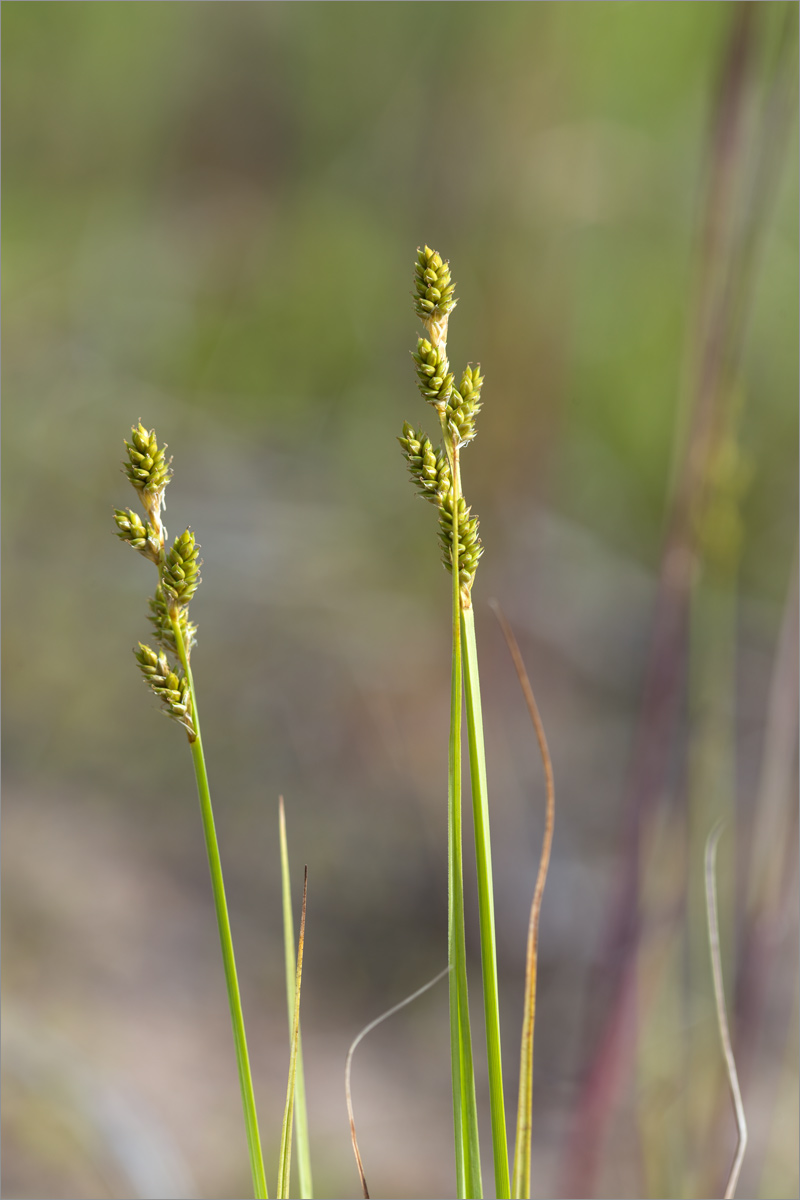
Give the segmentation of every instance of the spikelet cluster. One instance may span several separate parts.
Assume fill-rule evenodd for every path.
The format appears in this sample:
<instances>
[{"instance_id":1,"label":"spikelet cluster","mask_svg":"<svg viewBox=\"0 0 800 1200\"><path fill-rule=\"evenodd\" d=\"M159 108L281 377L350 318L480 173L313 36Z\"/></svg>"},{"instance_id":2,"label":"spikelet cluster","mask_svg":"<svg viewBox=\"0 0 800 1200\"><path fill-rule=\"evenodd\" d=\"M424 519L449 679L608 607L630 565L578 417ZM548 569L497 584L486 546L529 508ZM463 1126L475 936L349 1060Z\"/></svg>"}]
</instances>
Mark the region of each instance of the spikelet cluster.
<instances>
[{"instance_id":1,"label":"spikelet cluster","mask_svg":"<svg viewBox=\"0 0 800 1200\"><path fill-rule=\"evenodd\" d=\"M178 649L162 586L159 582L154 596L149 599L150 614L148 618L152 626L155 638L159 644L177 658ZM188 657L196 644L197 638L197 625L189 619L187 607L179 608L177 619L186 653Z\"/></svg>"},{"instance_id":2,"label":"spikelet cluster","mask_svg":"<svg viewBox=\"0 0 800 1200\"><path fill-rule=\"evenodd\" d=\"M161 701L164 711L184 727L192 740L196 737L192 714L191 697L187 678L183 672L171 664L164 651L157 652L144 643L139 643L139 649L134 651L135 656L146 683Z\"/></svg>"},{"instance_id":3,"label":"spikelet cluster","mask_svg":"<svg viewBox=\"0 0 800 1200\"><path fill-rule=\"evenodd\" d=\"M419 338L416 352L412 355L416 366L419 389L424 399L430 403L441 412L446 408L452 397L454 377L449 370L449 364L443 345L435 346L427 338Z\"/></svg>"},{"instance_id":4,"label":"spikelet cluster","mask_svg":"<svg viewBox=\"0 0 800 1200\"><path fill-rule=\"evenodd\" d=\"M166 557L161 574L161 585L166 596L180 606L188 605L201 581L199 570L199 550L193 533L188 529L175 540Z\"/></svg>"},{"instance_id":5,"label":"spikelet cluster","mask_svg":"<svg viewBox=\"0 0 800 1200\"><path fill-rule=\"evenodd\" d=\"M476 435L475 419L481 407L480 397L483 380L479 367L473 368L469 366L464 369L458 389L453 389L445 411L445 417L449 431L456 445L462 446L470 442Z\"/></svg>"},{"instance_id":6,"label":"spikelet cluster","mask_svg":"<svg viewBox=\"0 0 800 1200\"><path fill-rule=\"evenodd\" d=\"M434 447L429 438L406 423L399 441L407 462L412 481L420 494L438 507L439 513L439 537L444 565L452 572L454 529L458 529L458 570L463 605L470 606L470 594L482 548L478 534L478 522L462 496L454 500L453 473L457 468L459 450L475 438L475 419L480 410L483 379L479 367L466 366L457 389L449 365L446 345L448 318L456 303L449 265L437 252L426 246L417 252L415 267L415 311L424 324L428 337L419 337L413 357L420 393L437 411L443 435L444 447Z\"/></svg>"},{"instance_id":7,"label":"spikelet cluster","mask_svg":"<svg viewBox=\"0 0 800 1200\"><path fill-rule=\"evenodd\" d=\"M430 440L424 433L415 431L407 421L403 428L403 435L398 439L406 459L411 477L420 494L432 503L439 505L443 496L453 488L449 464L443 451L438 447L434 448Z\"/></svg>"},{"instance_id":8,"label":"spikelet cluster","mask_svg":"<svg viewBox=\"0 0 800 1200\"><path fill-rule=\"evenodd\" d=\"M172 476L170 463L153 430L147 430L141 423L132 429L131 441L125 441L127 459L123 465L127 477L136 490L145 511L145 521L131 509L115 509L114 516L118 536L157 566L159 579L154 597L149 602L149 617L158 649L140 643L134 654L145 681L160 701L165 712L183 726L192 742L197 737L193 716L190 684L184 667L196 642L197 627L188 617L188 606L200 582L199 548L192 532L187 530L176 538L168 551L166 547L167 532L159 516L164 507L164 494Z\"/></svg>"},{"instance_id":9,"label":"spikelet cluster","mask_svg":"<svg viewBox=\"0 0 800 1200\"><path fill-rule=\"evenodd\" d=\"M114 509L114 516L117 527L117 536L158 565L161 546L159 534L149 521L144 523L139 515L130 509Z\"/></svg>"},{"instance_id":10,"label":"spikelet cluster","mask_svg":"<svg viewBox=\"0 0 800 1200\"><path fill-rule=\"evenodd\" d=\"M432 335L432 340L438 342L443 334L446 339L447 320L456 303L449 265L437 252L426 246L417 251L414 280L415 290L415 311Z\"/></svg>"}]
</instances>

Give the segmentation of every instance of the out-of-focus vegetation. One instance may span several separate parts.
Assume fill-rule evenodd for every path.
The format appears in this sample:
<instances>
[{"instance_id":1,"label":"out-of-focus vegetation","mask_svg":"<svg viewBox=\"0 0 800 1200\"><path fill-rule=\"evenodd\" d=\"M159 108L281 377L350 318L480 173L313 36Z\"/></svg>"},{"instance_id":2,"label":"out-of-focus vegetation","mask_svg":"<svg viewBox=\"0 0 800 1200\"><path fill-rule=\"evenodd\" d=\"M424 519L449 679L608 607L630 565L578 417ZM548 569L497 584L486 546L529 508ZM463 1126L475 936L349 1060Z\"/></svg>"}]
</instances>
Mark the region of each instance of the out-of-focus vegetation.
<instances>
[{"instance_id":1,"label":"out-of-focus vegetation","mask_svg":"<svg viewBox=\"0 0 800 1200\"><path fill-rule=\"evenodd\" d=\"M344 1053L358 1028L445 963L445 808L449 593L427 518L411 500L396 439L414 393L411 279L415 247L427 241L450 259L462 301L449 345L453 361L475 353L486 377L480 439L462 463L487 550L474 597L482 647L507 1085L514 1096L525 933L543 820L541 769L507 654L485 601L498 595L518 632L550 738L559 793L554 854L542 918L534 1105L534 1194L569 1189L571 1167L596 1195L714 1194L732 1146L700 919L702 843L717 814L728 814L720 855L723 957L752 1138L740 1194L797 1197L796 600L798 209L794 6L731 4L7 3L3 4L4 996L4 1193L17 1196L238 1195L249 1185L236 1083L191 767L142 685L129 649L143 636L141 566L113 535L112 508L128 501L121 441L139 417L169 443L180 474L170 496L170 531L192 525L202 546L204 581L192 608L201 633L194 659L264 1131L279 1127L288 1054L283 996L276 796L285 793L293 860L310 865L302 1024L317 1194L356 1194L342 1091ZM353 1081L367 1174L380 1194L452 1195L445 988L385 1025L362 1048ZM724 365L711 388L712 432L694 457L694 506L671 543L704 358L721 314ZM682 606L659 642L659 615L672 595L664 548L675 550ZM619 919L618 881L631 878L634 927Z\"/></svg>"}]
</instances>

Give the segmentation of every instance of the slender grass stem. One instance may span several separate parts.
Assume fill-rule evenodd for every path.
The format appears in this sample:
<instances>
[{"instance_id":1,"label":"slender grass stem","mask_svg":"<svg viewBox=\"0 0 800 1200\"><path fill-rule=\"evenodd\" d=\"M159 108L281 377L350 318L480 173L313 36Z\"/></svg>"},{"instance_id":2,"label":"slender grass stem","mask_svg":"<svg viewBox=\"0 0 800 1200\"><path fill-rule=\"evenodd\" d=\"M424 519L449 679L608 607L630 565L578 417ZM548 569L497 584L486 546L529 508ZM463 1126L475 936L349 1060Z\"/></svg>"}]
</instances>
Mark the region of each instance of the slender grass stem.
<instances>
[{"instance_id":1,"label":"slender grass stem","mask_svg":"<svg viewBox=\"0 0 800 1200\"><path fill-rule=\"evenodd\" d=\"M299 1016L306 916L308 871L305 867L302 908L298 943L290 1040L290 1058L279 1162L278 1183L276 1193L278 1200L287 1200L290 1196L291 1155L296 1084L297 1056L299 1037Z\"/></svg>"},{"instance_id":2,"label":"slender grass stem","mask_svg":"<svg viewBox=\"0 0 800 1200\"><path fill-rule=\"evenodd\" d=\"M448 962L451 968L450 1006L451 1053L458 1194L460 1198L481 1198L482 1194L478 1124L468 994L463 883L461 772L462 710L462 657L460 605L458 505L458 469L457 452L453 452L454 513L452 559L453 599L451 707L448 785L448 885L449 899Z\"/></svg>"},{"instance_id":3,"label":"slender grass stem","mask_svg":"<svg viewBox=\"0 0 800 1200\"><path fill-rule=\"evenodd\" d=\"M289 1029L291 1038L295 999L295 977L296 969L295 946L285 814L283 797L279 798L279 832L281 867L285 962ZM311 1200L313 1192L305 1081L304 1075L301 1032L298 1028L294 1108L295 1149L297 1153L298 1179L300 1200Z\"/></svg>"},{"instance_id":4,"label":"slender grass stem","mask_svg":"<svg viewBox=\"0 0 800 1200\"><path fill-rule=\"evenodd\" d=\"M476 855L483 986L496 1195L499 1200L506 1200L510 1195L509 1165L502 1069L495 925L487 781L474 612L471 606L460 609L466 694L466 709Z\"/></svg>"},{"instance_id":5,"label":"slender grass stem","mask_svg":"<svg viewBox=\"0 0 800 1200\"><path fill-rule=\"evenodd\" d=\"M233 946L220 857L203 749L196 696L191 670L178 620L170 617L179 657L189 684L196 737L190 744L194 765L215 908L217 918L234 1039L253 1182L255 1200L266 1200L268 1194L258 1127L258 1123Z\"/></svg>"}]
</instances>

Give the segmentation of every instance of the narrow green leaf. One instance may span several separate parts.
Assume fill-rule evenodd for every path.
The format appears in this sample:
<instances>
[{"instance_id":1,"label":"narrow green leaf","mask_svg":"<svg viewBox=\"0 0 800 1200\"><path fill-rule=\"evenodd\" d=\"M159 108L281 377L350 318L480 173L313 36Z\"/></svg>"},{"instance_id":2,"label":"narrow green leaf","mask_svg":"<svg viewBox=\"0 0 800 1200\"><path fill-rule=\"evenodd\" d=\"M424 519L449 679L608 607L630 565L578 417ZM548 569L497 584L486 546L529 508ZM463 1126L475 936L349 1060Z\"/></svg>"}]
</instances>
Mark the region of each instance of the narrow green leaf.
<instances>
[{"instance_id":1,"label":"narrow green leaf","mask_svg":"<svg viewBox=\"0 0 800 1200\"><path fill-rule=\"evenodd\" d=\"M464 650L464 671L466 687L466 709L476 855L484 1003L496 1195L499 1200L509 1200L510 1185L501 1051L493 886L485 755L476 640L473 608L461 608L461 622Z\"/></svg>"},{"instance_id":2,"label":"narrow green leaf","mask_svg":"<svg viewBox=\"0 0 800 1200\"><path fill-rule=\"evenodd\" d=\"M288 1200L290 1193L291 1151L299 1030L299 1017L307 895L307 866L304 873L303 899L300 924L294 992L294 1000L291 1039L290 1061L287 1086L287 1094L282 1129L277 1195L278 1200Z\"/></svg>"},{"instance_id":3,"label":"narrow green leaf","mask_svg":"<svg viewBox=\"0 0 800 1200\"><path fill-rule=\"evenodd\" d=\"M289 1031L291 1037L295 1000L295 977L296 965L288 850L284 803L282 795L279 799L279 832L281 867L285 962ZM311 1200L313 1193L309 1136L301 1033L298 1029L295 1093L294 1132L298 1171L299 1193L301 1200Z\"/></svg>"},{"instance_id":4,"label":"narrow green leaf","mask_svg":"<svg viewBox=\"0 0 800 1200\"><path fill-rule=\"evenodd\" d=\"M460 530L456 518L453 527L452 557L453 605L452 638L451 713L448 780L448 961L451 968L450 1003L451 1059L458 1196L462 1199L481 1200L482 1186L476 1094L468 996L463 883L461 758L462 724L462 684L461 593L458 564ZM452 473L456 514L459 484L457 452L453 452Z\"/></svg>"},{"instance_id":5,"label":"narrow green leaf","mask_svg":"<svg viewBox=\"0 0 800 1200\"><path fill-rule=\"evenodd\" d=\"M171 622L178 655L189 683L195 738L190 743L195 771L214 902L218 925L239 1076L255 1200L267 1200L268 1195L244 1022L220 857L204 755L194 683L179 621L173 618Z\"/></svg>"}]
</instances>

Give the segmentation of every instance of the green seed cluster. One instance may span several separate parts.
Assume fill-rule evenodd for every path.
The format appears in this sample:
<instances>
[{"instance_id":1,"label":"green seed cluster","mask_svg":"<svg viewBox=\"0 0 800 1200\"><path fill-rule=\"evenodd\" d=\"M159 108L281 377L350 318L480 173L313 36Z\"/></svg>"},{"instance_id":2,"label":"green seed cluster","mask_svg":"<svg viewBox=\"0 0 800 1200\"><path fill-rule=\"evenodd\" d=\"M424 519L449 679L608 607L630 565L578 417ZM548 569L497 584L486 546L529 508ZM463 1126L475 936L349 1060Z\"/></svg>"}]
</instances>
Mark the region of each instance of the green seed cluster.
<instances>
[{"instance_id":1,"label":"green seed cluster","mask_svg":"<svg viewBox=\"0 0 800 1200\"><path fill-rule=\"evenodd\" d=\"M412 356L416 365L419 388L424 399L440 410L446 408L452 398L454 377L449 371L449 363L443 346L435 346L426 338L419 338L416 352Z\"/></svg>"},{"instance_id":2,"label":"green seed cluster","mask_svg":"<svg viewBox=\"0 0 800 1200\"><path fill-rule=\"evenodd\" d=\"M191 740L195 740L196 734L192 716L191 698L188 680L180 668L172 666L164 652L157 652L143 643L139 643L139 648L133 652L146 682L156 696L160 698L165 712L185 728Z\"/></svg>"},{"instance_id":3,"label":"green seed cluster","mask_svg":"<svg viewBox=\"0 0 800 1200\"><path fill-rule=\"evenodd\" d=\"M199 570L199 550L194 535L190 530L186 530L174 542L166 558L161 574L161 582L165 595L182 606L188 605L201 581Z\"/></svg>"},{"instance_id":4,"label":"green seed cluster","mask_svg":"<svg viewBox=\"0 0 800 1200\"><path fill-rule=\"evenodd\" d=\"M178 652L174 633L170 619L169 611L162 587L159 582L154 596L149 601L150 614L148 618L152 626L157 642L177 658ZM184 607L178 609L177 619L186 651L188 657L197 642L197 625L188 618L188 609Z\"/></svg>"},{"instance_id":5,"label":"green seed cluster","mask_svg":"<svg viewBox=\"0 0 800 1200\"><path fill-rule=\"evenodd\" d=\"M459 580L462 589L471 590L479 560L483 552L483 548L478 533L479 522L477 517L472 515L463 496L459 496L457 508L458 512L458 530L459 544L458 548ZM443 499L439 509L439 540L442 551L442 560L447 569L452 573L453 541L453 494L451 489Z\"/></svg>"},{"instance_id":6,"label":"green seed cluster","mask_svg":"<svg viewBox=\"0 0 800 1200\"><path fill-rule=\"evenodd\" d=\"M403 428L403 435L398 439L407 460L410 475L420 494L432 503L440 505L444 496L452 490L452 482L449 464L443 451L439 447L434 448L429 438L422 431L417 432L406 421Z\"/></svg>"},{"instance_id":7,"label":"green seed cluster","mask_svg":"<svg viewBox=\"0 0 800 1200\"><path fill-rule=\"evenodd\" d=\"M125 442L127 460L123 465L129 480L136 490L145 511L146 521L131 509L115 509L114 514L117 536L156 564L159 580L154 597L149 602L149 617L158 647L156 651L141 642L134 654L146 681L161 702L165 711L185 728L192 742L197 736L193 720L191 690L187 675L189 655L196 642L197 626L188 618L188 606L200 582L199 548L192 532L187 530L176 538L170 549L166 549L167 532L161 520L165 490L172 476L170 465L152 430L148 431L141 423L132 429L131 440Z\"/></svg>"},{"instance_id":8,"label":"green seed cluster","mask_svg":"<svg viewBox=\"0 0 800 1200\"><path fill-rule=\"evenodd\" d=\"M445 413L447 423L455 444L463 446L472 440L476 434L475 419L481 408L480 398L483 381L479 367L473 368L469 365L464 371L458 389L453 388Z\"/></svg>"},{"instance_id":9,"label":"green seed cluster","mask_svg":"<svg viewBox=\"0 0 800 1200\"><path fill-rule=\"evenodd\" d=\"M124 464L125 471L132 485L138 490L154 493L162 493L172 477L170 468L171 460L167 460L165 456L166 447L159 447L154 430L147 431L140 421L138 428L133 426L131 442L125 441L129 461Z\"/></svg>"},{"instance_id":10,"label":"green seed cluster","mask_svg":"<svg viewBox=\"0 0 800 1200\"><path fill-rule=\"evenodd\" d=\"M425 323L439 324L446 320L456 303L449 265L437 252L426 246L417 250L417 260L415 266L415 310L419 318Z\"/></svg>"},{"instance_id":11,"label":"green seed cluster","mask_svg":"<svg viewBox=\"0 0 800 1200\"><path fill-rule=\"evenodd\" d=\"M483 551L478 534L478 518L473 516L462 494L454 501L453 478L459 479L459 450L476 436L475 419L480 410L483 379L479 367L465 367L458 389L454 385L454 375L450 372L446 346L448 318L456 303L449 265L437 252L426 246L418 251L415 266L415 311L425 325L429 337L420 337L413 355L420 393L438 411L443 437L443 447L435 447L427 436L406 423L399 441L407 462L412 481L420 494L438 507L439 513L439 537L444 565L452 572L453 562L454 528L458 529L458 570L463 606L468 607L478 562Z\"/></svg>"},{"instance_id":12,"label":"green seed cluster","mask_svg":"<svg viewBox=\"0 0 800 1200\"><path fill-rule=\"evenodd\" d=\"M402 437L398 438L407 461L410 475L420 495L436 505L439 511L439 538L444 566L452 573L453 541L453 517L454 507L451 469L447 457L442 449L434 446L426 435L405 423ZM459 550L459 582L464 587L471 587L482 550L478 533L478 519L472 515L462 496L458 499Z\"/></svg>"},{"instance_id":13,"label":"green seed cluster","mask_svg":"<svg viewBox=\"0 0 800 1200\"><path fill-rule=\"evenodd\" d=\"M160 547L158 534L150 522L144 523L139 515L130 509L121 510L117 508L114 513L118 536L153 562L158 563Z\"/></svg>"}]
</instances>

